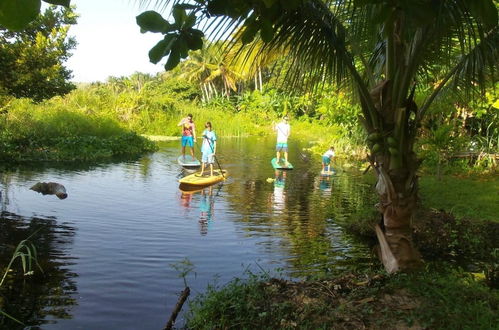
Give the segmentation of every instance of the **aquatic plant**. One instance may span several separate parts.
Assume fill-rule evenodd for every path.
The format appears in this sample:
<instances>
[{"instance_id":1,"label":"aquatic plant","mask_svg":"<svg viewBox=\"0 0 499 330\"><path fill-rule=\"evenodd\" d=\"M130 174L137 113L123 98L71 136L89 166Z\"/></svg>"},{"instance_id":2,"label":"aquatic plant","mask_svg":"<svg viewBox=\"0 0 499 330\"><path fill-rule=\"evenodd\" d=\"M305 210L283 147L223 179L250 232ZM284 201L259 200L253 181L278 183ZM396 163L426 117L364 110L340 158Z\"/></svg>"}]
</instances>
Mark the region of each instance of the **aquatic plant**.
<instances>
[{"instance_id":1,"label":"aquatic plant","mask_svg":"<svg viewBox=\"0 0 499 330\"><path fill-rule=\"evenodd\" d=\"M14 251L12 256L6 268L3 276L0 282L0 289L11 270L11 268L15 261L19 259L21 263L23 274L23 276L29 276L33 274L33 266L36 265L43 273L42 269L38 263L37 256L37 250L34 244L30 242L28 237L28 239L23 240L19 243ZM22 322L0 309L0 314L5 316L20 324L24 325ZM36 232L29 236L32 237Z\"/></svg>"}]
</instances>

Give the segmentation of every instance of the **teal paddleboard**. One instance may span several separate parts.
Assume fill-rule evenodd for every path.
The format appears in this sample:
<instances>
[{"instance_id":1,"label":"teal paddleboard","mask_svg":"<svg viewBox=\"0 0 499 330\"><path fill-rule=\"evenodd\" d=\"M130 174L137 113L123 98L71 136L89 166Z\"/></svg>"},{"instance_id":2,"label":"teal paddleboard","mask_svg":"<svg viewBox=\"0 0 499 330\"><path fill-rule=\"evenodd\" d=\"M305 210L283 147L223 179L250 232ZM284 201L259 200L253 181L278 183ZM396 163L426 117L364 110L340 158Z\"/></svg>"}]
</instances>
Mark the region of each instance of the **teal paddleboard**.
<instances>
[{"instance_id":1,"label":"teal paddleboard","mask_svg":"<svg viewBox=\"0 0 499 330\"><path fill-rule=\"evenodd\" d=\"M274 169L289 170L293 169L293 165L291 163L287 162L286 164L284 158L283 160L282 158L280 162L277 161L277 158L273 158L271 161L271 163Z\"/></svg>"},{"instance_id":2,"label":"teal paddleboard","mask_svg":"<svg viewBox=\"0 0 499 330\"><path fill-rule=\"evenodd\" d=\"M178 164L184 167L197 167L201 166L201 164L199 160L195 158L190 155L186 155L185 157L181 155L181 156L178 157Z\"/></svg>"}]
</instances>

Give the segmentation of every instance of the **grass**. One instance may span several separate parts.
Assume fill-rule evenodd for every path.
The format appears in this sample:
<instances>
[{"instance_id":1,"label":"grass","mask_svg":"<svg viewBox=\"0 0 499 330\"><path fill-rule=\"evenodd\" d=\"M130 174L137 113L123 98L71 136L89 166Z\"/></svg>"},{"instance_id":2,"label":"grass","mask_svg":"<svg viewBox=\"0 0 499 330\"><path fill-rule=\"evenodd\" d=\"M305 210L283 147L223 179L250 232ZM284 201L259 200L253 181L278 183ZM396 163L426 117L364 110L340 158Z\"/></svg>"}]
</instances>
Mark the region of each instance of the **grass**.
<instances>
[{"instance_id":1,"label":"grass","mask_svg":"<svg viewBox=\"0 0 499 330\"><path fill-rule=\"evenodd\" d=\"M6 268L3 276L0 281L0 288L1 288L10 272L13 265L16 260L20 260L22 268L22 272L23 276L28 276L33 274L33 265L36 265L43 273L43 271L38 263L37 256L37 251L35 245L30 242L29 240L36 232L27 239L21 241L17 246L11 258L9 263ZM0 314L20 324L24 325L22 322L5 312L1 309L3 302L0 295Z\"/></svg>"},{"instance_id":2,"label":"grass","mask_svg":"<svg viewBox=\"0 0 499 330\"><path fill-rule=\"evenodd\" d=\"M259 329L294 328L311 329L398 328L417 327L435 329L492 329L499 324L499 292L488 288L479 280L457 268L430 265L421 273L388 276L384 274L349 274L338 278L299 282L295 282L252 275L246 279L235 279L223 287L209 287L206 293L195 298L190 305L191 309L187 316L187 329L224 329L233 328L244 329L255 328Z\"/></svg>"},{"instance_id":3,"label":"grass","mask_svg":"<svg viewBox=\"0 0 499 330\"><path fill-rule=\"evenodd\" d=\"M485 220L499 222L499 176L480 176L468 177L444 176L440 181L434 176L423 176L420 180L420 194L424 208L442 209L458 218L468 218L476 220Z\"/></svg>"}]
</instances>

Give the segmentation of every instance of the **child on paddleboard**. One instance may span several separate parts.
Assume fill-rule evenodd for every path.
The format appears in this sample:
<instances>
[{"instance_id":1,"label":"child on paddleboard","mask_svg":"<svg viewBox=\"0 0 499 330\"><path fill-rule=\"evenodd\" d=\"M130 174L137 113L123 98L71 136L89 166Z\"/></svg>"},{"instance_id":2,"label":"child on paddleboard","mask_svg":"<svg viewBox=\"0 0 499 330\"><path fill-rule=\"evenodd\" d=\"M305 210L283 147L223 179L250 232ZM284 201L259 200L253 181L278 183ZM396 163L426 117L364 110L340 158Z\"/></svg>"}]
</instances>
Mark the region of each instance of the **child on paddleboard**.
<instances>
[{"instance_id":1,"label":"child on paddleboard","mask_svg":"<svg viewBox=\"0 0 499 330\"><path fill-rule=\"evenodd\" d=\"M334 156L335 158L335 153L334 148L332 145L322 156L322 174L327 174L335 171L332 169L331 165L331 161ZM327 172L326 170L327 168Z\"/></svg>"},{"instance_id":2,"label":"child on paddleboard","mask_svg":"<svg viewBox=\"0 0 499 330\"><path fill-rule=\"evenodd\" d=\"M202 166L200 176L203 176L204 171L206 164L210 164L210 173L213 177L213 165L215 156L216 148L216 140L217 140L215 132L212 129L212 124L208 121L205 125L205 129L202 134L203 140L201 149L202 155Z\"/></svg>"}]
</instances>

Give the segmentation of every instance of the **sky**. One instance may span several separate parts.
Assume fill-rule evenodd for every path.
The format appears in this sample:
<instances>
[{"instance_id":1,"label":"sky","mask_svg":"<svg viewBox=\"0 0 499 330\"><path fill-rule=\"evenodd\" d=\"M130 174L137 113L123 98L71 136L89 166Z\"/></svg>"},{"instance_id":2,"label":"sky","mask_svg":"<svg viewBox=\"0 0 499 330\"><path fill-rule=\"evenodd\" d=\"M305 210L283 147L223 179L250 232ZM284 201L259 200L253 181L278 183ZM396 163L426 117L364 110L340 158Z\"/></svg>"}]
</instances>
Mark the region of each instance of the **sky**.
<instances>
[{"instance_id":1,"label":"sky","mask_svg":"<svg viewBox=\"0 0 499 330\"><path fill-rule=\"evenodd\" d=\"M140 33L140 29L134 18L148 8L139 8L139 1L127 0L72 0L71 4L76 5L76 12L80 15L77 25L71 27L70 34L75 37L78 44L67 64L68 68L73 71L73 82L85 82L104 81L110 76L127 76L135 72L154 73L164 71L163 67L165 60L155 65L149 62L148 52L161 38L161 34L155 33Z\"/></svg>"}]
</instances>

